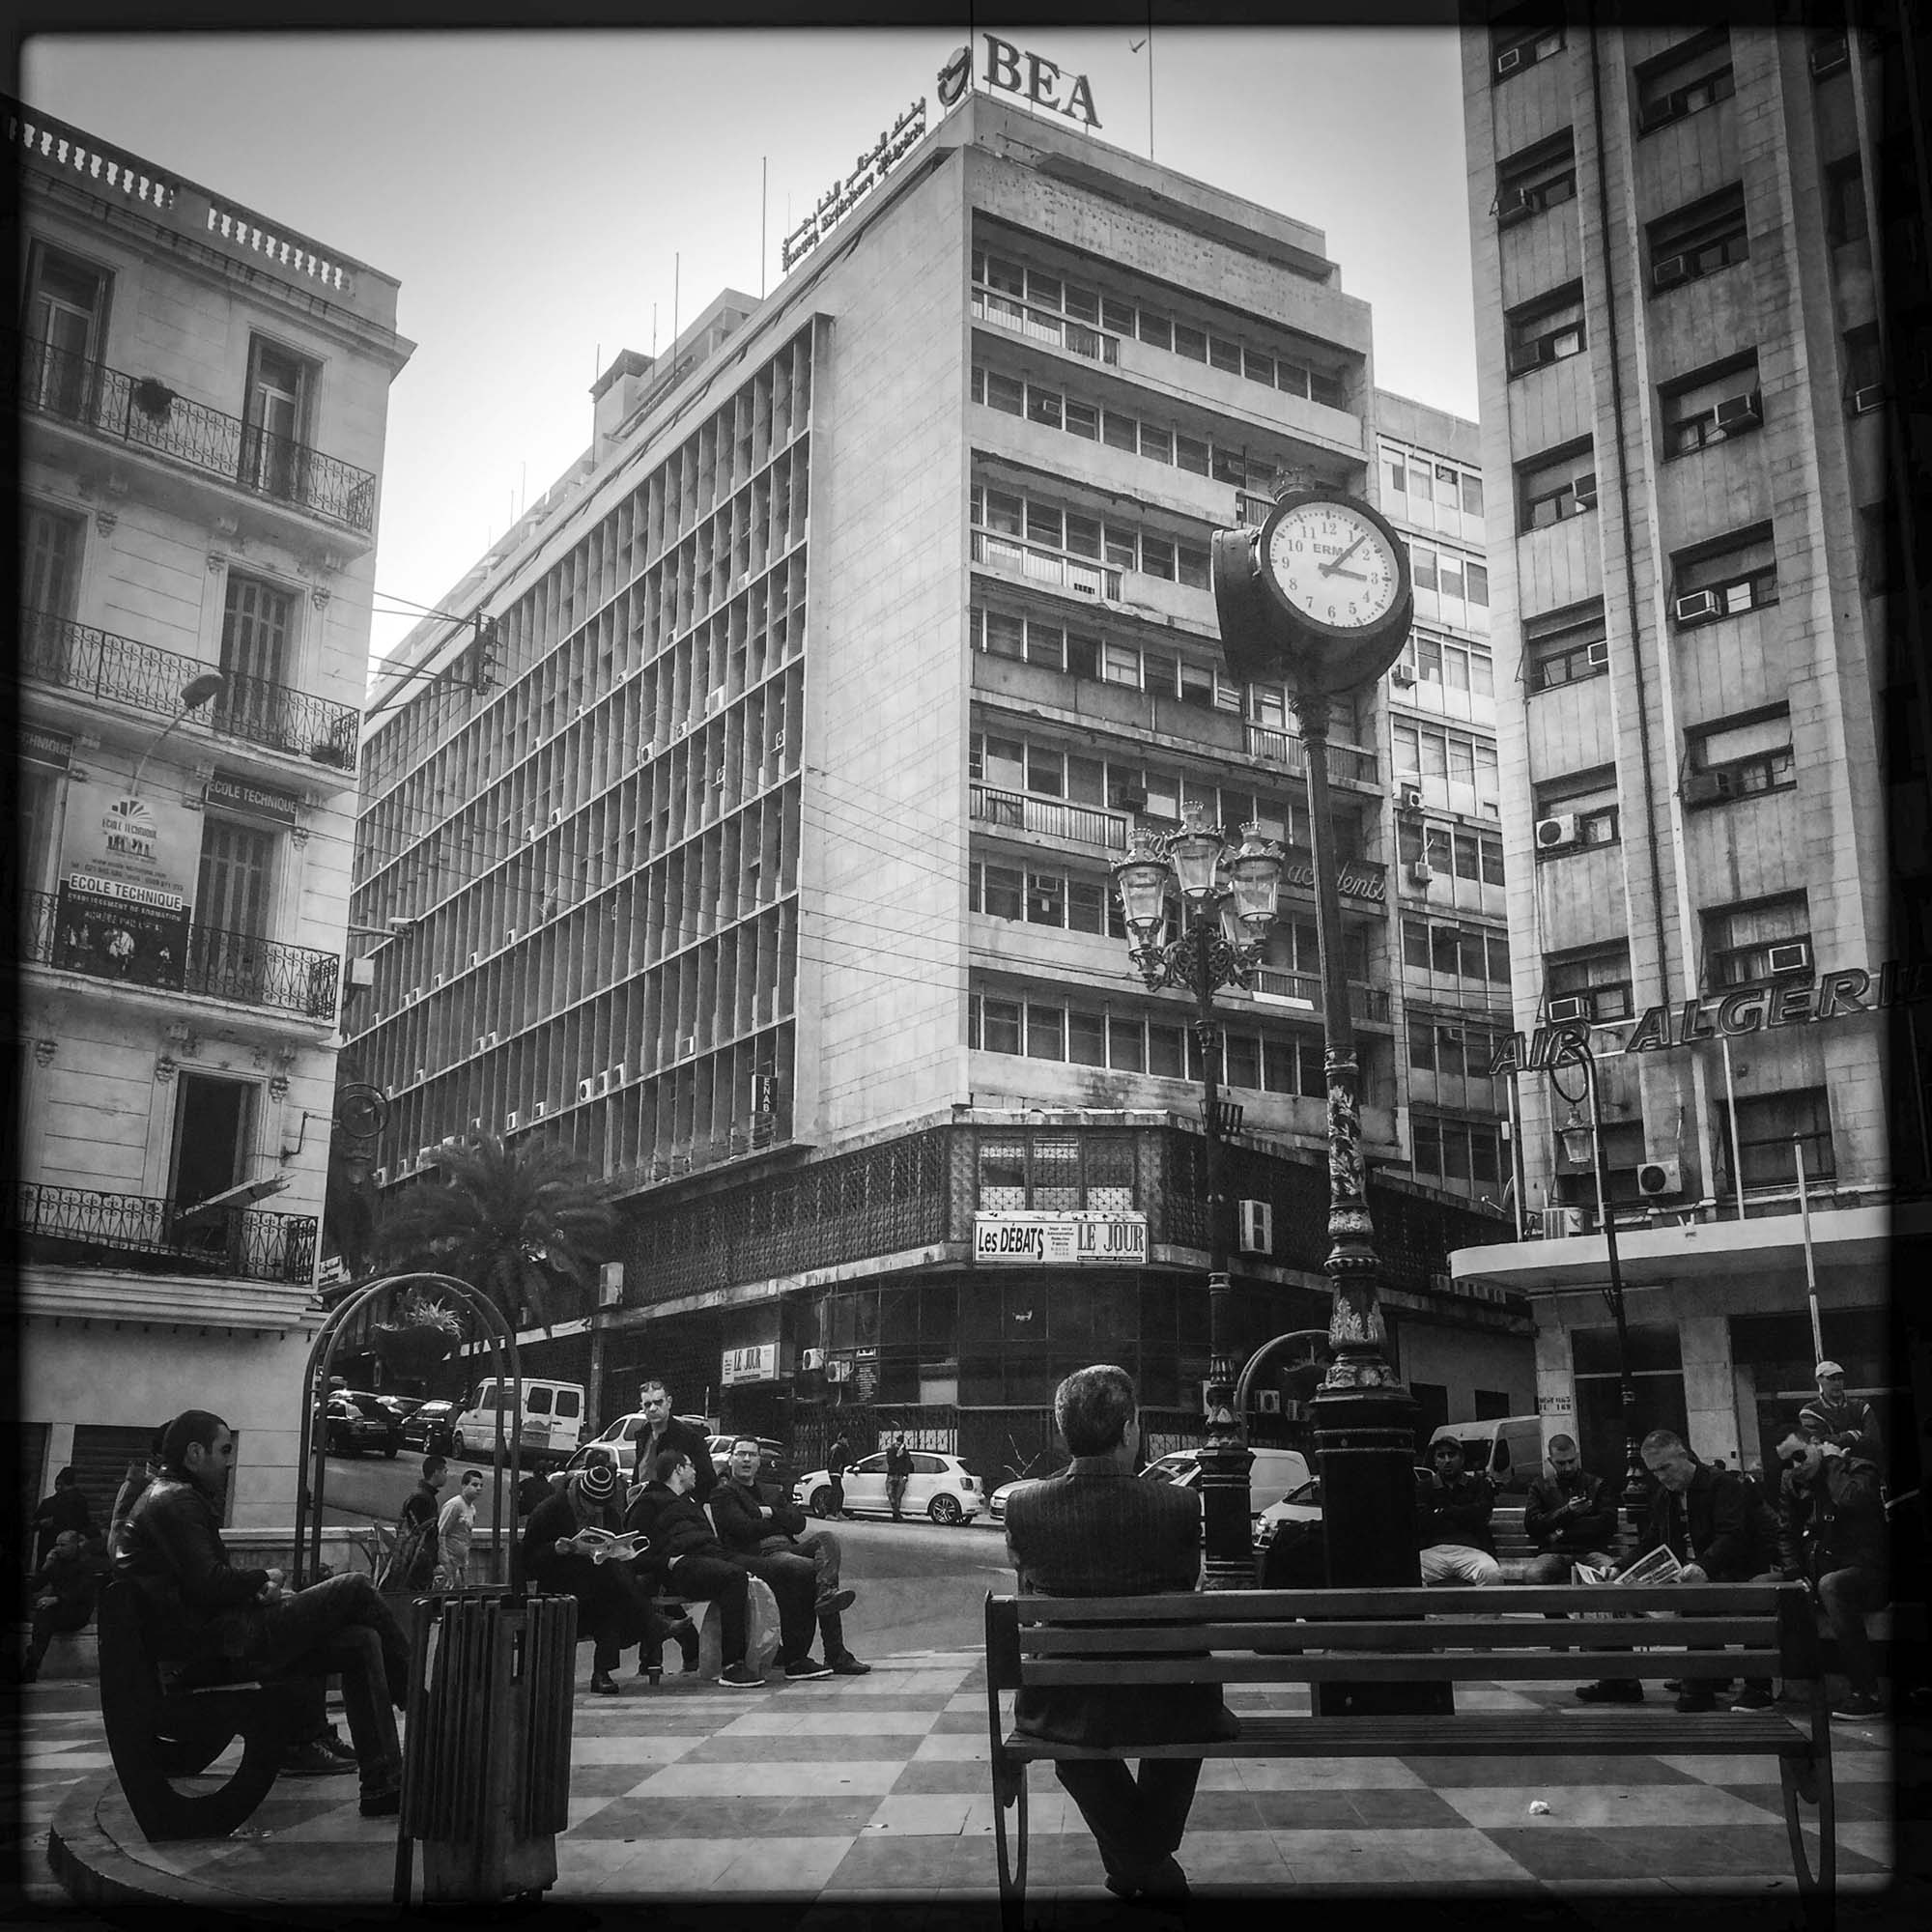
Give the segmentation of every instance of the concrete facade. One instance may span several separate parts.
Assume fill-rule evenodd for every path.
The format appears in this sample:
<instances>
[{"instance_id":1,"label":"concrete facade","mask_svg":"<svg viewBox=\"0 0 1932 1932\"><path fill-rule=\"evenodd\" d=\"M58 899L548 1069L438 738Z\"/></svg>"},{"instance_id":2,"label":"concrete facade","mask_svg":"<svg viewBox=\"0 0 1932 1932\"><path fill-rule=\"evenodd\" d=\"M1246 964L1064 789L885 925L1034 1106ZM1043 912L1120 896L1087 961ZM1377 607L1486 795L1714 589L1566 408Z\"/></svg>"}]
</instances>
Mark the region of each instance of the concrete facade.
<instances>
[{"instance_id":1,"label":"concrete facade","mask_svg":"<svg viewBox=\"0 0 1932 1932\"><path fill-rule=\"evenodd\" d=\"M190 1405L221 1408L241 1438L229 1506L238 1529L292 1521L301 1361L312 1330L316 1243L333 1110L340 971L349 895L355 756L388 387L412 347L395 332L396 282L135 156L8 102L26 237L21 393L23 594L17 663L22 724L17 864L23 954L10 1050L16 1106L9 1228L24 1264L8 1286L22 1343L21 1414L30 1476L75 1463L102 1521L128 1453L163 1419ZM184 715L183 687L213 671L220 687ZM141 802L133 834L106 829L129 797Z\"/></svg>"}]
</instances>

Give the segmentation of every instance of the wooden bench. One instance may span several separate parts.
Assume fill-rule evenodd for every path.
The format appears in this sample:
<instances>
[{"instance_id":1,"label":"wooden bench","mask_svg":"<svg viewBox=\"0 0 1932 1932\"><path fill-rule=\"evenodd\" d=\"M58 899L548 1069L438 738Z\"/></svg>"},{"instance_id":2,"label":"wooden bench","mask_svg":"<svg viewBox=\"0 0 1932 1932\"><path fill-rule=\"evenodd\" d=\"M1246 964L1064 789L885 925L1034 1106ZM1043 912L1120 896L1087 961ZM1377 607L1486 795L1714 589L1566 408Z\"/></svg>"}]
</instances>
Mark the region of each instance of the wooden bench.
<instances>
[{"instance_id":1,"label":"wooden bench","mask_svg":"<svg viewBox=\"0 0 1932 1932\"><path fill-rule=\"evenodd\" d=\"M1759 1755L1777 1759L1790 1846L1801 1893L1830 1899L1834 1876L1834 1813L1830 1725L1814 1620L1802 1585L1751 1583L1605 1588L1527 1585L1502 1593L1473 1586L1233 1592L1088 1599L987 1595L987 1695L1003 1922L1017 1928L1025 1894L1028 1765L1063 1759L1443 1756ZM1171 1683L1372 1686L1468 1681L1565 1685L1592 1676L1647 1681L1691 1675L1767 1677L1782 1671L1788 1690L1809 1687L1804 1719L1776 1709L1695 1714L1646 1704L1410 1716L1243 1715L1236 1740L1148 1747L1078 1747L1043 1741L1003 1726L1000 1692L1037 1686L1139 1687ZM1799 1802L1815 1808L1822 1842L1815 1875L1804 1853ZM1548 1610L1573 1613L1555 1650ZM1603 1614L1612 1593L1620 1616Z\"/></svg>"},{"instance_id":2,"label":"wooden bench","mask_svg":"<svg viewBox=\"0 0 1932 1932\"><path fill-rule=\"evenodd\" d=\"M166 1691L145 1623L146 1607L135 1584L112 1579L101 1593L98 1613L101 1710L112 1764L136 1822L149 1840L223 1837L251 1815L273 1785L301 1722L305 1687L296 1683L235 1683ZM239 1735L244 1744L241 1762L224 1783L211 1790L184 1794L170 1781L203 1773Z\"/></svg>"}]
</instances>

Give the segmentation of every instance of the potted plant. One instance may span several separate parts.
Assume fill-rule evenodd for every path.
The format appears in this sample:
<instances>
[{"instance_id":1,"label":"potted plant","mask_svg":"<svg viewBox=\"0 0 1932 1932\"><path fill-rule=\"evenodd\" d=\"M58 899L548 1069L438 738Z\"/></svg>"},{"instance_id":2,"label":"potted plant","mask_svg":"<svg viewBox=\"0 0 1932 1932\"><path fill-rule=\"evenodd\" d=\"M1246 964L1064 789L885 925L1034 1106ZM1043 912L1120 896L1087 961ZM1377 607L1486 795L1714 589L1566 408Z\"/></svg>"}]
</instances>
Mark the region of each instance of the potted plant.
<instances>
[{"instance_id":1,"label":"potted plant","mask_svg":"<svg viewBox=\"0 0 1932 1932\"><path fill-rule=\"evenodd\" d=\"M406 1292L385 1322L376 1326L370 1336L371 1348L386 1373L396 1378L421 1378L451 1356L462 1339L463 1327L459 1315L420 1289Z\"/></svg>"}]
</instances>

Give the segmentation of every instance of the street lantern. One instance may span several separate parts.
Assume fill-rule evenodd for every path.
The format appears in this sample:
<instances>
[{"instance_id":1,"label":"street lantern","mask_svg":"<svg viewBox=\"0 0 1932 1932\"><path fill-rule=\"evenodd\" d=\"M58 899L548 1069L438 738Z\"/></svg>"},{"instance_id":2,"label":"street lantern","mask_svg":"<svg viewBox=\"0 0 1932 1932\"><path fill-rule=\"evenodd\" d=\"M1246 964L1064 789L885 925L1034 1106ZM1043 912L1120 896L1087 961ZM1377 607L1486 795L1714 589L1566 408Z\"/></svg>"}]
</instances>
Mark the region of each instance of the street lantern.
<instances>
[{"instance_id":1,"label":"street lantern","mask_svg":"<svg viewBox=\"0 0 1932 1932\"><path fill-rule=\"evenodd\" d=\"M1566 1158L1576 1166L1585 1166L1593 1161L1594 1142L1590 1123L1583 1119L1577 1105L1573 1102L1570 1119L1558 1132Z\"/></svg>"},{"instance_id":2,"label":"street lantern","mask_svg":"<svg viewBox=\"0 0 1932 1932\"><path fill-rule=\"evenodd\" d=\"M1218 830L1206 827L1203 809L1197 801L1184 807L1183 830L1169 837L1166 846L1180 894L1190 906L1202 905L1218 891L1217 874L1224 858L1224 844Z\"/></svg>"},{"instance_id":3,"label":"street lantern","mask_svg":"<svg viewBox=\"0 0 1932 1932\"><path fill-rule=\"evenodd\" d=\"M1275 916L1284 861L1280 847L1262 838L1259 822L1251 821L1242 827L1243 842L1228 866L1232 883L1234 903L1237 916L1252 937L1263 937Z\"/></svg>"},{"instance_id":4,"label":"street lantern","mask_svg":"<svg viewBox=\"0 0 1932 1932\"><path fill-rule=\"evenodd\" d=\"M1144 828L1136 826L1131 836L1127 856L1112 867L1127 927L1142 948L1157 948L1165 922L1166 897L1172 871L1157 840Z\"/></svg>"}]
</instances>

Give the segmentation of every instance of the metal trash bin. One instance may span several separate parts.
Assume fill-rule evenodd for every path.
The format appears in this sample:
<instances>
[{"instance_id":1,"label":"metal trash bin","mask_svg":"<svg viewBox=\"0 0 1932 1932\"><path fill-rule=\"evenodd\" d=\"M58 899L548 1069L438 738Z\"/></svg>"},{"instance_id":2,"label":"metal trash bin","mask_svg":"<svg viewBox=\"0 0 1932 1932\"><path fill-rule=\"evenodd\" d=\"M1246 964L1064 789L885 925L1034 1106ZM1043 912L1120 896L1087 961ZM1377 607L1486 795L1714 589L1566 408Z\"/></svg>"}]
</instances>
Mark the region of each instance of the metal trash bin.
<instances>
[{"instance_id":1,"label":"metal trash bin","mask_svg":"<svg viewBox=\"0 0 1932 1932\"><path fill-rule=\"evenodd\" d=\"M406 1729L394 1902L410 1904L412 1845L423 1845L422 1903L496 1903L520 1894L537 1895L556 1882L555 1834L567 1829L578 1607L573 1596L514 1596L473 1590L414 1599L412 1605L412 1672Z\"/></svg>"}]
</instances>

